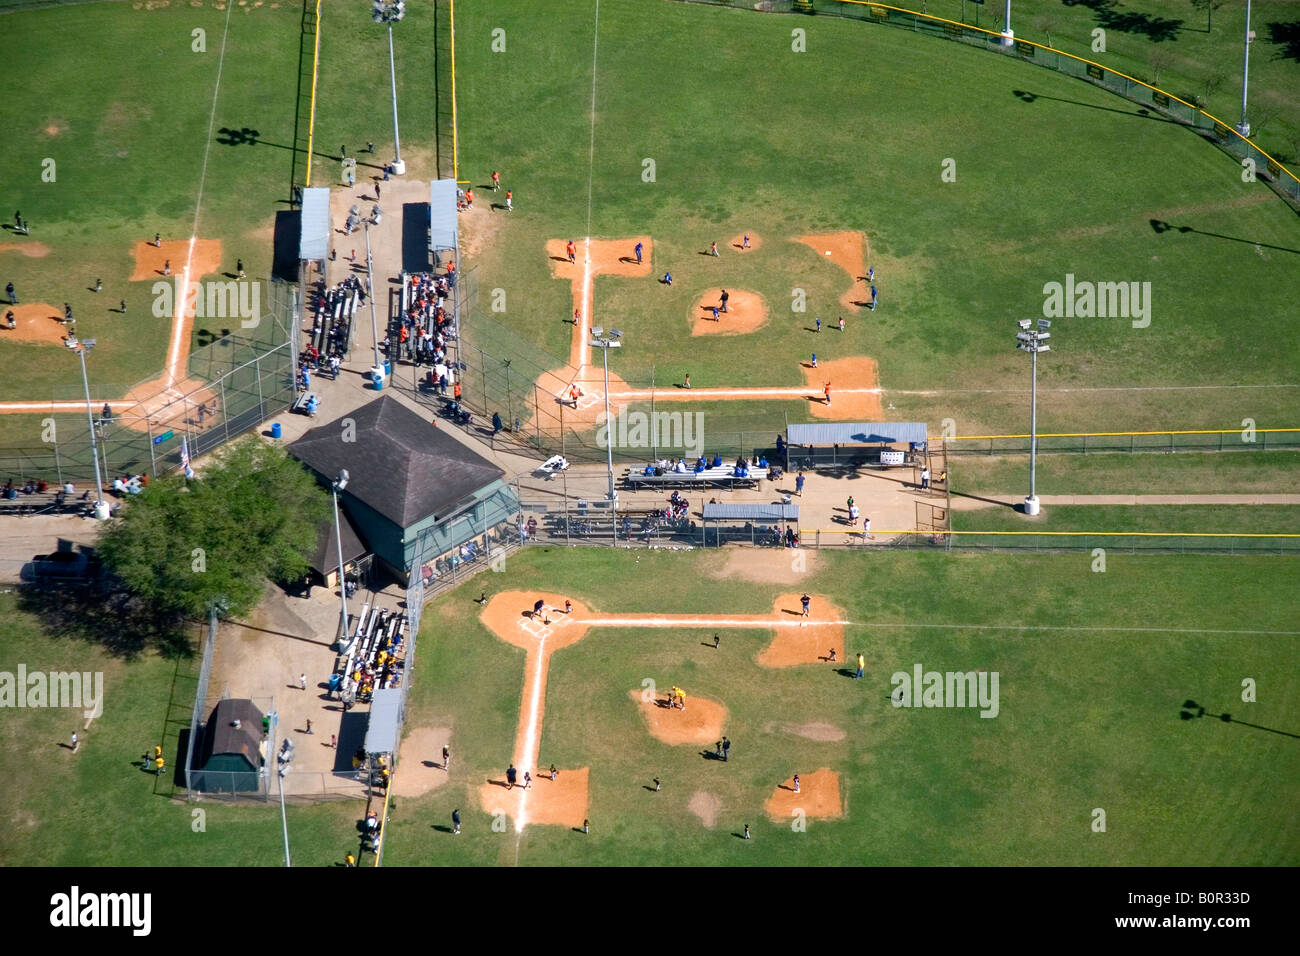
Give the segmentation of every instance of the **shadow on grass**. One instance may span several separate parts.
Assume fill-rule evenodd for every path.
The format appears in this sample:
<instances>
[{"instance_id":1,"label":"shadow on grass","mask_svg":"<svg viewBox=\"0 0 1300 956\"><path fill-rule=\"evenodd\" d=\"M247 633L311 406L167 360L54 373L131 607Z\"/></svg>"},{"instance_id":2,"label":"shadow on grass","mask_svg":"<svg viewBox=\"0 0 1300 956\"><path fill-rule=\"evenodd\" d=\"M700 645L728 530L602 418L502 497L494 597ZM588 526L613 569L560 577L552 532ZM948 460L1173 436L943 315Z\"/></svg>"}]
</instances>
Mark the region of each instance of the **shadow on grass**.
<instances>
[{"instance_id":1,"label":"shadow on grass","mask_svg":"<svg viewBox=\"0 0 1300 956\"><path fill-rule=\"evenodd\" d=\"M169 659L192 657L195 648L186 630L191 626L179 615L158 612L155 608L124 591L103 591L96 588L48 588L24 587L19 594L18 608L37 617L44 632L52 637L71 638L98 645L115 656L130 660L150 649Z\"/></svg>"}]
</instances>

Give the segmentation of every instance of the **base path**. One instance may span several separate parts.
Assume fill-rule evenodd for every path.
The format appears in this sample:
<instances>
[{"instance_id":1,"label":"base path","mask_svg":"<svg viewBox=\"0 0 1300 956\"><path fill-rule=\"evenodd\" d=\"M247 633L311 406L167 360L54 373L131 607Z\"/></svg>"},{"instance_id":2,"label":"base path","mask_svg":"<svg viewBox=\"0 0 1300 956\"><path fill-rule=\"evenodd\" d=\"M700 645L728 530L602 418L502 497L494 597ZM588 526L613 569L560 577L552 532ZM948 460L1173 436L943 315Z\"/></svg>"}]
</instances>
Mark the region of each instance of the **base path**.
<instances>
[{"instance_id":1,"label":"base path","mask_svg":"<svg viewBox=\"0 0 1300 956\"><path fill-rule=\"evenodd\" d=\"M856 283L866 275L866 264L869 248L863 234L859 232L838 232L800 236L796 239L844 270L852 281L850 287L840 298L840 304L846 309L857 312L863 303L857 297ZM867 289L863 299L869 299L869 289Z\"/></svg>"},{"instance_id":2,"label":"base path","mask_svg":"<svg viewBox=\"0 0 1300 956\"><path fill-rule=\"evenodd\" d=\"M569 363L580 372L590 364L589 334L594 303L594 277L600 274L642 277L651 276L652 239L646 235L621 239L584 239L576 244L575 262L570 263L567 253L567 240L555 239L547 241L546 248L553 276L571 281L573 308L579 315L574 325ZM638 264L633 251L638 242L643 243L643 262Z\"/></svg>"}]
</instances>

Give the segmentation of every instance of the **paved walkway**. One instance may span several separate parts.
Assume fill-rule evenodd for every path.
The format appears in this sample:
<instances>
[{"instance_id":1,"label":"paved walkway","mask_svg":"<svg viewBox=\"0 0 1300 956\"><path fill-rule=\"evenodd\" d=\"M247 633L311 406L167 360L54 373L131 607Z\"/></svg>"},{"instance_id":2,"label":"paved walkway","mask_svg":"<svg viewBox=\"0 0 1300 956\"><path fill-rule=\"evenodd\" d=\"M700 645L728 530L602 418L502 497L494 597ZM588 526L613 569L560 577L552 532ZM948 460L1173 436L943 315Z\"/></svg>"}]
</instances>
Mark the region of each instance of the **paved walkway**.
<instances>
[{"instance_id":1,"label":"paved walkway","mask_svg":"<svg viewBox=\"0 0 1300 956\"><path fill-rule=\"evenodd\" d=\"M1125 494L1121 495L1038 495L1042 506L1080 505L1088 506L1216 505L1300 505L1300 494ZM997 506L1013 507L1023 503L1024 496L1002 494L974 496L954 491L952 501L953 510L969 510Z\"/></svg>"}]
</instances>

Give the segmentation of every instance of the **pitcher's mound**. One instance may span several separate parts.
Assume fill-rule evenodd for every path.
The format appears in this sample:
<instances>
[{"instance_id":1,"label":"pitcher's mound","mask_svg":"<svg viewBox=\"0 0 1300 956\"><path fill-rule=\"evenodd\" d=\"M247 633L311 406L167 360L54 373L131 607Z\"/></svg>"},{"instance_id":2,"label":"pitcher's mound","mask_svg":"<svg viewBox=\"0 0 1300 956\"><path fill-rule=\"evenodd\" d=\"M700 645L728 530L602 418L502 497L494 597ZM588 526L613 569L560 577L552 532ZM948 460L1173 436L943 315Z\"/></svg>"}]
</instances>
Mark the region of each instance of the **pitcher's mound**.
<instances>
[{"instance_id":1,"label":"pitcher's mound","mask_svg":"<svg viewBox=\"0 0 1300 956\"><path fill-rule=\"evenodd\" d=\"M692 336L711 335L739 335L755 331L767 323L769 315L765 302L758 294L744 290L728 289L728 312L720 312L717 321L713 317L713 306L721 307L720 289L707 291L697 303L693 312Z\"/></svg>"},{"instance_id":2,"label":"pitcher's mound","mask_svg":"<svg viewBox=\"0 0 1300 956\"><path fill-rule=\"evenodd\" d=\"M789 820L796 811L802 811L807 817L836 818L842 816L842 807L839 790L838 773L824 767L812 773L800 774L800 793L793 792L793 777L784 781L764 803L764 809L773 823Z\"/></svg>"},{"instance_id":3,"label":"pitcher's mound","mask_svg":"<svg viewBox=\"0 0 1300 956\"><path fill-rule=\"evenodd\" d=\"M699 745L712 744L721 738L728 710L721 703L702 698L687 696L685 710L663 706L664 697L658 695L649 702L642 701L642 691L638 689L629 692L629 697L636 702L651 735L662 742L672 745Z\"/></svg>"}]
</instances>

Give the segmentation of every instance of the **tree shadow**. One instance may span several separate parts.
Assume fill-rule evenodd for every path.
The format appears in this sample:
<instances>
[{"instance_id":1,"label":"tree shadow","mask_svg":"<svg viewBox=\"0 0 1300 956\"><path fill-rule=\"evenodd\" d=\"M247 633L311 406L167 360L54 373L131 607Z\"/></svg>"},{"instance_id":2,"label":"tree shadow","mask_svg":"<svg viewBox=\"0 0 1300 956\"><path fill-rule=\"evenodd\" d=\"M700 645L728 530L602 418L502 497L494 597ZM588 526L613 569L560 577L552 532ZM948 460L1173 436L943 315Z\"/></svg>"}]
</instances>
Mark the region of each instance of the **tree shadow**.
<instances>
[{"instance_id":1,"label":"tree shadow","mask_svg":"<svg viewBox=\"0 0 1300 956\"><path fill-rule=\"evenodd\" d=\"M1300 20L1290 22L1275 22L1267 24L1269 42L1279 45L1281 48L1273 58L1278 59L1289 59L1300 62Z\"/></svg>"},{"instance_id":2,"label":"tree shadow","mask_svg":"<svg viewBox=\"0 0 1300 956\"><path fill-rule=\"evenodd\" d=\"M151 649L170 659L192 657L195 647L186 632L186 622L178 615L160 612L147 603L125 591L105 591L95 587L36 588L28 586L19 591L18 608L38 617L43 632L52 637L76 639L100 646L114 656L130 660Z\"/></svg>"},{"instance_id":3,"label":"tree shadow","mask_svg":"<svg viewBox=\"0 0 1300 956\"><path fill-rule=\"evenodd\" d=\"M1126 33L1134 33L1146 35L1154 42L1176 39L1177 35L1183 24L1182 20L1160 17L1138 12L1118 12L1119 0L1061 0L1066 7L1083 6L1093 11L1098 25L1104 28Z\"/></svg>"}]
</instances>

